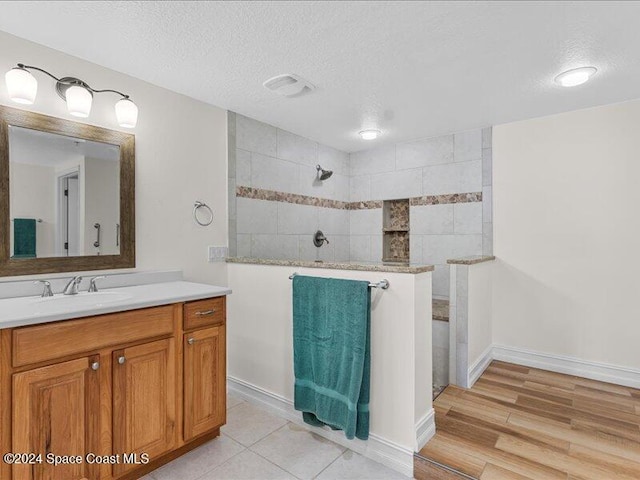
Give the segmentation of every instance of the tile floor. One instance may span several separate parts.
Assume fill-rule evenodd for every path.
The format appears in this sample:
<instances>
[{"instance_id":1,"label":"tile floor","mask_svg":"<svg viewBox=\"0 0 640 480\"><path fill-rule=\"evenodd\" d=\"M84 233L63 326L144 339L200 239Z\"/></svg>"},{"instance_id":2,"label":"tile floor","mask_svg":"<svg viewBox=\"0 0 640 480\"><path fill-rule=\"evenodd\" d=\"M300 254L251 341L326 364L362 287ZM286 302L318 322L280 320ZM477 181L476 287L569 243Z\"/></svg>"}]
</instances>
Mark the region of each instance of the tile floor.
<instances>
[{"instance_id":1,"label":"tile floor","mask_svg":"<svg viewBox=\"0 0 640 480\"><path fill-rule=\"evenodd\" d=\"M324 480L404 480L408 478L399 473L315 434L302 427L233 396L229 394L227 424L222 428L220 437L192 451L142 478L141 480L307 480L313 479Z\"/></svg>"}]
</instances>

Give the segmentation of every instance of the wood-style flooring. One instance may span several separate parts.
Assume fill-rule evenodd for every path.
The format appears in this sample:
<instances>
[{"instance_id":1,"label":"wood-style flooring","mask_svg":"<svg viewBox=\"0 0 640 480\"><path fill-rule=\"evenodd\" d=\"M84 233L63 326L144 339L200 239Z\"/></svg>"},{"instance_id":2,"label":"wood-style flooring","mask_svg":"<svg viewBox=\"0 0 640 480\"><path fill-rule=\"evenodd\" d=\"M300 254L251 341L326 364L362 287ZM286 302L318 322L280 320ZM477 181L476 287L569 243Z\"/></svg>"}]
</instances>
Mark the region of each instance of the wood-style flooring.
<instances>
[{"instance_id":1,"label":"wood-style flooring","mask_svg":"<svg viewBox=\"0 0 640 480\"><path fill-rule=\"evenodd\" d=\"M470 390L450 386L435 400L436 434L415 458L414 475L417 480L453 480L464 478L487 480L588 480L640 479L640 390L597 381L494 361Z\"/></svg>"}]
</instances>

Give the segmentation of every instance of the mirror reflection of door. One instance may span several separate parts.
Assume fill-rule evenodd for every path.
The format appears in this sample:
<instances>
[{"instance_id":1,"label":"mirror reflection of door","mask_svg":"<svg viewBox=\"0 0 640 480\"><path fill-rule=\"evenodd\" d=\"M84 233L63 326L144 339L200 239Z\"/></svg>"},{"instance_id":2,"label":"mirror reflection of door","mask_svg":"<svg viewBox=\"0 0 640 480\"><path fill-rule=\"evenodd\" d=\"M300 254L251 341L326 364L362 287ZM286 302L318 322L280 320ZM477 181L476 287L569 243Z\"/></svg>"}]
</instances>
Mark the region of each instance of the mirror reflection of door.
<instances>
[{"instance_id":1,"label":"mirror reflection of door","mask_svg":"<svg viewBox=\"0 0 640 480\"><path fill-rule=\"evenodd\" d=\"M9 125L10 194L10 214L13 226L17 224L20 228L12 228L10 248L12 258L70 257L120 254L119 236L120 210L120 146ZM98 224L102 225L99 232L94 226Z\"/></svg>"},{"instance_id":2,"label":"mirror reflection of door","mask_svg":"<svg viewBox=\"0 0 640 480\"><path fill-rule=\"evenodd\" d=\"M59 189L60 213L58 217L59 224L58 227L60 233L59 250L58 254L61 256L76 256L80 255L80 210L79 199L80 197L78 172L60 178Z\"/></svg>"}]
</instances>

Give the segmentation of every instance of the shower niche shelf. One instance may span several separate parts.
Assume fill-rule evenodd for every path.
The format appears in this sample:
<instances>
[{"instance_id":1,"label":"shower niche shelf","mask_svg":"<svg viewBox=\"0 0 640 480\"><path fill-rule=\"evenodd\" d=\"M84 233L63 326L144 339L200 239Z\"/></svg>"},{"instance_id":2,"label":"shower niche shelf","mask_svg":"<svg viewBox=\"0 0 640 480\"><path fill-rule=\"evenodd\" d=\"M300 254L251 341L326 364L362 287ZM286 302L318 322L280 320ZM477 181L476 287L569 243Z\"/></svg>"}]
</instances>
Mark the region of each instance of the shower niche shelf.
<instances>
[{"instance_id":1,"label":"shower niche shelf","mask_svg":"<svg viewBox=\"0 0 640 480\"><path fill-rule=\"evenodd\" d=\"M383 256L382 261L386 263L403 264L408 264L410 259L409 240L410 223L409 214L409 199L399 199L397 200L388 200L383 202Z\"/></svg>"}]
</instances>

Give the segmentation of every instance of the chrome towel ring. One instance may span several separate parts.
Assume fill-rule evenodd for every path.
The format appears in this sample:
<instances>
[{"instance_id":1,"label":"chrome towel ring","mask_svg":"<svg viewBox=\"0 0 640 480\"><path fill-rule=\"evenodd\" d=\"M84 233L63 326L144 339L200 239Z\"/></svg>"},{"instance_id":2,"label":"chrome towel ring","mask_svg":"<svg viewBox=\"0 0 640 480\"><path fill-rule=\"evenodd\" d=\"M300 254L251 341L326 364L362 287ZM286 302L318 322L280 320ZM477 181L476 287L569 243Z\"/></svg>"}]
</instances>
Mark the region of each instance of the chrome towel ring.
<instances>
[{"instance_id":1,"label":"chrome towel ring","mask_svg":"<svg viewBox=\"0 0 640 480\"><path fill-rule=\"evenodd\" d=\"M196 201L194 205L193 214L194 220L198 225L203 226L209 226L213 222L214 216L211 208L204 202ZM202 208L207 210L210 218L207 222L202 222L198 217L198 210Z\"/></svg>"}]
</instances>

